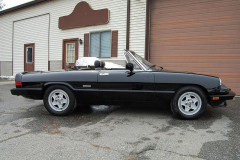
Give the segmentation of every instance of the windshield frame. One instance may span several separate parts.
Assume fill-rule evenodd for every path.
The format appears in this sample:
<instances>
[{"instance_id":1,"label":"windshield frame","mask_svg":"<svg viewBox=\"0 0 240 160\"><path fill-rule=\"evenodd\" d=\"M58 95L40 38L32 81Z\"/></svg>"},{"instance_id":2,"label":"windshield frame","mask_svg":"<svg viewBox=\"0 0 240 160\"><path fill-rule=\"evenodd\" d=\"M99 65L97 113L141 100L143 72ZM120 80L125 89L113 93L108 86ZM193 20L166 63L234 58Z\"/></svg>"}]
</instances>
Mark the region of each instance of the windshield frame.
<instances>
[{"instance_id":1,"label":"windshield frame","mask_svg":"<svg viewBox=\"0 0 240 160\"><path fill-rule=\"evenodd\" d=\"M150 66L155 65L151 63L137 54L138 53L132 52L134 51L125 50L124 53L125 61L126 59L127 63L131 63L127 58L127 56L130 56L134 61L134 62L138 64L142 70L147 71L153 71L149 69L152 67ZM139 58L141 59L138 59ZM144 63L145 62L147 63Z\"/></svg>"}]
</instances>

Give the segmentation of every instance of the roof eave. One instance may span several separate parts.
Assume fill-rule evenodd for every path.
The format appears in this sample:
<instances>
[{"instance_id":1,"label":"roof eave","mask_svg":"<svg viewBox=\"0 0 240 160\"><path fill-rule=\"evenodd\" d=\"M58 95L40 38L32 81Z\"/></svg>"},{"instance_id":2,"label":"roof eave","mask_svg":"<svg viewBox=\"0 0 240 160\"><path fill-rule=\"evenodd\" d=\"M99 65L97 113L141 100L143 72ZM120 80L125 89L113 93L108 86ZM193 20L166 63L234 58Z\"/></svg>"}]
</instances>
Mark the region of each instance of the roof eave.
<instances>
[{"instance_id":1,"label":"roof eave","mask_svg":"<svg viewBox=\"0 0 240 160\"><path fill-rule=\"evenodd\" d=\"M43 2L52 1L50 0L33 0L35 1L31 1L17 6L4 10L0 11L0 16L8 13L13 12L17 10L23 9Z\"/></svg>"}]
</instances>

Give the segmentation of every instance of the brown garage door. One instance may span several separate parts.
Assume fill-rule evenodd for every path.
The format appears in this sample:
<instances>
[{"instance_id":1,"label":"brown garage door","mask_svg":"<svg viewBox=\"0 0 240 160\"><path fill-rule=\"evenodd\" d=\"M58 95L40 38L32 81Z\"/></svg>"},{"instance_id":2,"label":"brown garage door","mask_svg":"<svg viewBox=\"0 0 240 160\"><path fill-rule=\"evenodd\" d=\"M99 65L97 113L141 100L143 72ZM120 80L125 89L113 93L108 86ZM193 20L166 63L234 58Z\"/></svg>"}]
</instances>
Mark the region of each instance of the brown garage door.
<instances>
[{"instance_id":1,"label":"brown garage door","mask_svg":"<svg viewBox=\"0 0 240 160\"><path fill-rule=\"evenodd\" d=\"M162 0L151 0L150 6L151 20L151 26L150 57L150 61L171 70L196 72L197 73L214 75L220 77L225 85L229 87L239 95L240 95L240 0Z\"/></svg>"}]
</instances>

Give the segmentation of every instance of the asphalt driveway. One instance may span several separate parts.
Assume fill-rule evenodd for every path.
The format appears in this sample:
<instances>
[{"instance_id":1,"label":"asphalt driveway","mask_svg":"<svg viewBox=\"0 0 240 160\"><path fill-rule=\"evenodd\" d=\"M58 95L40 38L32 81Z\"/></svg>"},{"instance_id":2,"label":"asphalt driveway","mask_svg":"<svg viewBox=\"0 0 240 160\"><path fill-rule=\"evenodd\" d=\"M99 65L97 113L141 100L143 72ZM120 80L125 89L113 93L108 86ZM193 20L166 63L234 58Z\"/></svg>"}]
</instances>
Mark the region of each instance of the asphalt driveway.
<instances>
[{"instance_id":1,"label":"asphalt driveway","mask_svg":"<svg viewBox=\"0 0 240 160\"><path fill-rule=\"evenodd\" d=\"M9 90L14 87L14 83L8 81L4 82L0 82L0 160L9 159L13 160L26 159L76 159L107 160L124 159L128 160L143 159L153 159L157 160L164 159L181 159L185 160L190 159L207 159L211 160L218 159L235 160L240 159L240 98L229 102L228 108L215 108L208 107L207 113L201 119L188 121L176 119L168 109L163 109L149 106L143 107L131 106L133 107L115 106L93 106L84 109L78 108L72 115L65 117L58 117L50 115L43 106L43 102L25 99L21 97L12 96Z\"/></svg>"}]
</instances>

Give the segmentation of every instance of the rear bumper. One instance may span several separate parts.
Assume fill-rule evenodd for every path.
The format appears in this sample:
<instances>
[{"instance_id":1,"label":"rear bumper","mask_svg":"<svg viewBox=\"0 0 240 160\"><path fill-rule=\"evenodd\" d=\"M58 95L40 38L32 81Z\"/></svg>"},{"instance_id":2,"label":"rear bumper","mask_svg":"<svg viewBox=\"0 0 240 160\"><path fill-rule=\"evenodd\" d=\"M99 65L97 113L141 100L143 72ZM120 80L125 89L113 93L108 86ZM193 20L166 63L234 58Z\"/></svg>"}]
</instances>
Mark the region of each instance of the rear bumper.
<instances>
[{"instance_id":1,"label":"rear bumper","mask_svg":"<svg viewBox=\"0 0 240 160\"><path fill-rule=\"evenodd\" d=\"M209 103L212 107L216 108L217 107L226 107L227 105L226 100L233 100L235 98L236 94L234 92L230 91L230 92L227 93L229 94L219 95L210 95L210 99ZM213 97L219 97L219 100L213 100Z\"/></svg>"},{"instance_id":2,"label":"rear bumper","mask_svg":"<svg viewBox=\"0 0 240 160\"><path fill-rule=\"evenodd\" d=\"M26 98L33 99L42 99L42 89L40 88L13 88L15 89L11 89L11 94L14 95L18 95L18 96L20 95Z\"/></svg>"}]
</instances>

